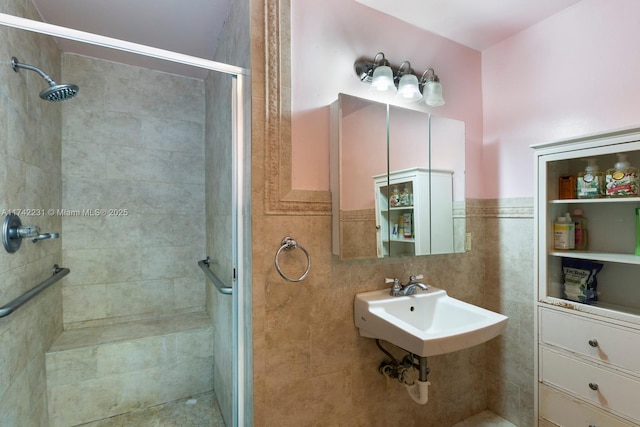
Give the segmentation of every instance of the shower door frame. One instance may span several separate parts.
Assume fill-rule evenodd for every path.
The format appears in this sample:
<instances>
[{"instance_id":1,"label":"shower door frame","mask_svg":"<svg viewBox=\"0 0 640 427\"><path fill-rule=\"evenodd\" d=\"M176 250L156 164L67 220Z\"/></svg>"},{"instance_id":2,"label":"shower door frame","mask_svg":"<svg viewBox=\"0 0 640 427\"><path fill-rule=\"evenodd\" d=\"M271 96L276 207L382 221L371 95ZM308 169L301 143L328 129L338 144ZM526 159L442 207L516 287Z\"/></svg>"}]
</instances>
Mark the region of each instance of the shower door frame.
<instances>
[{"instance_id":1,"label":"shower door frame","mask_svg":"<svg viewBox=\"0 0 640 427\"><path fill-rule=\"evenodd\" d=\"M246 108L249 98L249 81L250 71L245 68L139 44L33 20L12 15L0 13L0 25L108 48L223 73L232 76L232 118L233 124L232 145L233 160L232 171L233 193L232 208L234 240L233 257L236 270L236 278L233 290L233 345L235 354L233 360L233 427L249 427L253 425L252 372L252 333L250 284L251 280L251 224L250 117L250 109Z\"/></svg>"}]
</instances>

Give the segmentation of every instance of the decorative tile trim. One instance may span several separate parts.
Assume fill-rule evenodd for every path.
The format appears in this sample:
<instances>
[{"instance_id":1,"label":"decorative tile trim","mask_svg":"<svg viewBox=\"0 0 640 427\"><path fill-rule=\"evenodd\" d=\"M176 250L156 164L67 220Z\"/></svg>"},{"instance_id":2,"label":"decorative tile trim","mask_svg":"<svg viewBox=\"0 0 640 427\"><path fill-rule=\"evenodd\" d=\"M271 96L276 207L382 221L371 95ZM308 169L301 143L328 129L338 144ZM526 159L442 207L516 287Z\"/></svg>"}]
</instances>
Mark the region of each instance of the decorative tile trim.
<instances>
[{"instance_id":1,"label":"decorative tile trim","mask_svg":"<svg viewBox=\"0 0 640 427\"><path fill-rule=\"evenodd\" d=\"M529 218L533 219L534 215L533 198L513 198L511 199L467 199L466 211L468 217L499 218Z\"/></svg>"},{"instance_id":2,"label":"decorative tile trim","mask_svg":"<svg viewBox=\"0 0 640 427\"><path fill-rule=\"evenodd\" d=\"M265 212L269 215L331 215L331 195L329 191L309 191L292 189L291 166L291 116L290 99L291 87L290 64L290 0L267 0L264 19L265 29L265 119Z\"/></svg>"},{"instance_id":3,"label":"decorative tile trim","mask_svg":"<svg viewBox=\"0 0 640 427\"><path fill-rule=\"evenodd\" d=\"M340 210L340 220L345 222L350 221L376 221L375 213L375 209L365 209L361 210L357 210L349 211Z\"/></svg>"}]
</instances>

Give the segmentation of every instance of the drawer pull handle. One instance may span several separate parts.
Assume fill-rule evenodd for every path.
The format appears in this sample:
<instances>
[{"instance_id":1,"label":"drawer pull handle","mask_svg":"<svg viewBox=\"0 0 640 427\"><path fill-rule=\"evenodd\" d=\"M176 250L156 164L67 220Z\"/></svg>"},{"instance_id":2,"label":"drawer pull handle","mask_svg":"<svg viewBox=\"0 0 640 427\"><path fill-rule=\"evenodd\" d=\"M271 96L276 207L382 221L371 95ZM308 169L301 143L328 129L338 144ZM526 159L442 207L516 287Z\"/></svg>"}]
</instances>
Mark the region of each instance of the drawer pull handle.
<instances>
[{"instance_id":1,"label":"drawer pull handle","mask_svg":"<svg viewBox=\"0 0 640 427\"><path fill-rule=\"evenodd\" d=\"M598 347L598 341L596 339L592 339L588 341L588 344L592 347Z\"/></svg>"},{"instance_id":2,"label":"drawer pull handle","mask_svg":"<svg viewBox=\"0 0 640 427\"><path fill-rule=\"evenodd\" d=\"M592 390L597 391L599 387L598 384L594 383L589 383L589 388Z\"/></svg>"}]
</instances>

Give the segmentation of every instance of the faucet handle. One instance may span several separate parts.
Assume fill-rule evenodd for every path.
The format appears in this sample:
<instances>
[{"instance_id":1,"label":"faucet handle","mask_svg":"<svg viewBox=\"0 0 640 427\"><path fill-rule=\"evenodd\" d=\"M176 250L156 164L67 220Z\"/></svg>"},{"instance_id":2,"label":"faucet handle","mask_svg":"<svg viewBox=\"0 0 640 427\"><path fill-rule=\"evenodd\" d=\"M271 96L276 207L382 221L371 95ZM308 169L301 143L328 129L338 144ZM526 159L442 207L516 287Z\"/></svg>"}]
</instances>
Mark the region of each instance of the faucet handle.
<instances>
[{"instance_id":1,"label":"faucet handle","mask_svg":"<svg viewBox=\"0 0 640 427\"><path fill-rule=\"evenodd\" d=\"M390 291L390 295L393 296L397 296L399 295L401 290L402 290L402 284L400 283L398 278L392 278L394 279L386 278L384 283L393 283L393 284Z\"/></svg>"},{"instance_id":2,"label":"faucet handle","mask_svg":"<svg viewBox=\"0 0 640 427\"><path fill-rule=\"evenodd\" d=\"M416 280L420 280L424 278L423 274L418 274L420 275L411 275L409 280L410 284L411 282L415 282Z\"/></svg>"}]
</instances>

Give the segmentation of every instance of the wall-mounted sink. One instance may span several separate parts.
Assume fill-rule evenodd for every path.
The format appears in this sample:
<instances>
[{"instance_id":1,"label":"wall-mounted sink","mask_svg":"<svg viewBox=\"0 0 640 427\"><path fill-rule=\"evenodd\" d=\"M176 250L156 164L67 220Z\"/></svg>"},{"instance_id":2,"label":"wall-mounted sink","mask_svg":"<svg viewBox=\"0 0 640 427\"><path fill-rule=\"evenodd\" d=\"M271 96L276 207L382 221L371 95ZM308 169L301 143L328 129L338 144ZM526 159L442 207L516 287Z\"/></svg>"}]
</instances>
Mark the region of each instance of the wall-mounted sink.
<instances>
[{"instance_id":1,"label":"wall-mounted sink","mask_svg":"<svg viewBox=\"0 0 640 427\"><path fill-rule=\"evenodd\" d=\"M431 287L426 291L418 291L416 295L402 296L391 296L387 289L356 294L354 305L355 326L359 328L361 336L385 340L418 356L432 356L457 351L483 343L499 335L504 330L508 317L456 299L448 296L445 290Z\"/></svg>"}]
</instances>

